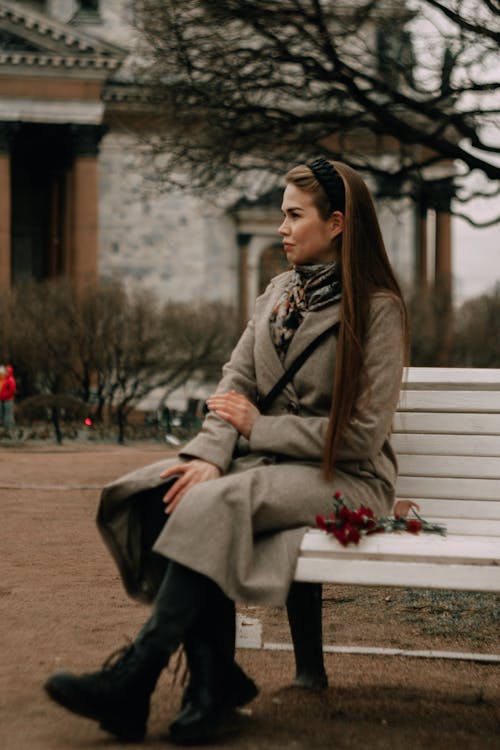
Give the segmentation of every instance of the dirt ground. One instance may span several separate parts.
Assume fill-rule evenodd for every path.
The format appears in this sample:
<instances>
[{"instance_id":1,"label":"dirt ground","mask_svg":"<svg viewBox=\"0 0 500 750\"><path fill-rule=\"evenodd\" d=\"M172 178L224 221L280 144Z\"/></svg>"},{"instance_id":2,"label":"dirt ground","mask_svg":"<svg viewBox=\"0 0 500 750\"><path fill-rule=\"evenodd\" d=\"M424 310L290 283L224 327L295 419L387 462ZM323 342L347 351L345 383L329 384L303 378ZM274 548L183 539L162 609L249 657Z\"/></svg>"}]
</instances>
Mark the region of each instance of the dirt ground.
<instances>
[{"instance_id":1,"label":"dirt ground","mask_svg":"<svg viewBox=\"0 0 500 750\"><path fill-rule=\"evenodd\" d=\"M5 750L113 750L119 746L92 722L76 717L50 703L41 688L48 674L62 668L80 671L97 669L107 655L133 637L148 615L148 609L128 599L94 525L100 485L132 469L160 459L165 450L160 446L100 446L92 445L30 448L0 447L0 548L1 552L0 615L2 653L0 663L0 749ZM454 660L339 654L326 654L330 687L321 693L289 688L295 670L292 652L238 649L238 660L262 688L258 697L231 725L221 746L238 750L353 748L489 750L500 747L500 665ZM498 596L393 589L327 586L324 591L324 644L423 649L500 654L498 631L500 604ZM171 671L164 672L153 698L148 738L136 748L169 747L164 733L178 709L182 687ZM281 609L241 608L243 614L263 620L263 641L284 643L290 640L285 612Z\"/></svg>"}]
</instances>

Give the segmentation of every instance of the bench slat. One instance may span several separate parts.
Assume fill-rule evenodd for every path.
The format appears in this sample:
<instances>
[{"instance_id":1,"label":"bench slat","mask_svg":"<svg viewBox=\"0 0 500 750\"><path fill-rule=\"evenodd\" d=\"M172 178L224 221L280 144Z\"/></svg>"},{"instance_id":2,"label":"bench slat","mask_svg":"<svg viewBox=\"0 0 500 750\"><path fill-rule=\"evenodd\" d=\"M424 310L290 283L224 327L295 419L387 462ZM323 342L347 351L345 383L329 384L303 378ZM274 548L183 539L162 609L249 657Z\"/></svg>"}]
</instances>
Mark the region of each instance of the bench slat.
<instances>
[{"instance_id":1,"label":"bench slat","mask_svg":"<svg viewBox=\"0 0 500 750\"><path fill-rule=\"evenodd\" d=\"M436 563L407 563L381 562L370 560L333 560L299 557L295 574L295 580L302 581L345 584L395 586L489 592L500 591L500 567L473 565L448 565Z\"/></svg>"},{"instance_id":2,"label":"bench slat","mask_svg":"<svg viewBox=\"0 0 500 750\"><path fill-rule=\"evenodd\" d=\"M495 457L472 456L426 455L414 455L398 454L399 472L401 476L414 476L460 478L500 479L500 460ZM500 482L497 491L500 497Z\"/></svg>"},{"instance_id":3,"label":"bench slat","mask_svg":"<svg viewBox=\"0 0 500 750\"><path fill-rule=\"evenodd\" d=\"M343 546L332 536L318 530L311 530L305 534L300 547L300 556L334 559L356 559L389 560L411 562L419 561L436 562L442 564L459 563L500 565L500 545L494 540L486 540L481 537L426 535L412 535L407 533L375 534L363 538L358 545Z\"/></svg>"},{"instance_id":4,"label":"bench slat","mask_svg":"<svg viewBox=\"0 0 500 750\"><path fill-rule=\"evenodd\" d=\"M425 534L414 536L406 533L374 535L363 539L359 545L344 548L333 538L317 530L310 530L304 536L294 578L300 581L369 585L403 586L471 591L500 591L500 369L432 368L408 368L394 423L394 446L398 456L400 473L396 490L398 498L409 498L418 503L422 517L447 526L447 537Z\"/></svg>"},{"instance_id":5,"label":"bench slat","mask_svg":"<svg viewBox=\"0 0 500 750\"><path fill-rule=\"evenodd\" d=\"M500 412L500 391L434 391L426 390L416 391L403 391L400 398L398 408L405 411L423 410L427 412L473 412L496 413Z\"/></svg>"},{"instance_id":6,"label":"bench slat","mask_svg":"<svg viewBox=\"0 0 500 750\"><path fill-rule=\"evenodd\" d=\"M420 514L425 518L433 518L437 517L449 519L457 519L500 520L500 503L493 501L486 501L456 500L429 498L421 499L419 498L415 500L420 507Z\"/></svg>"},{"instance_id":7,"label":"bench slat","mask_svg":"<svg viewBox=\"0 0 500 750\"><path fill-rule=\"evenodd\" d=\"M500 494L500 481L493 479L463 479L439 477L434 478L424 477L414 477L398 476L396 491L398 497L409 498L443 498L467 500L489 500L498 501Z\"/></svg>"},{"instance_id":8,"label":"bench slat","mask_svg":"<svg viewBox=\"0 0 500 750\"><path fill-rule=\"evenodd\" d=\"M426 410L421 412L410 412L401 409L395 414L393 428L395 433L399 432L406 433L428 433L435 434L446 433L462 435L486 434L491 435L500 435L500 414L481 414L437 413Z\"/></svg>"},{"instance_id":9,"label":"bench slat","mask_svg":"<svg viewBox=\"0 0 500 750\"><path fill-rule=\"evenodd\" d=\"M392 442L394 448L398 454L404 454L460 456L495 456L500 457L500 435L479 435L435 434L403 434L399 433L393 435Z\"/></svg>"},{"instance_id":10,"label":"bench slat","mask_svg":"<svg viewBox=\"0 0 500 750\"><path fill-rule=\"evenodd\" d=\"M433 389L446 388L450 389L454 388L470 390L476 389L485 390L500 390L500 369L490 368L447 368L425 367L410 367L405 370L403 382L403 387L428 389L431 385Z\"/></svg>"},{"instance_id":11,"label":"bench slat","mask_svg":"<svg viewBox=\"0 0 500 750\"><path fill-rule=\"evenodd\" d=\"M445 517L438 515L432 517L432 521L446 526L448 533L454 535L471 535L475 536L480 535L486 537L497 538L497 543L500 548L500 521L488 519L483 520L474 518L460 519Z\"/></svg>"}]
</instances>

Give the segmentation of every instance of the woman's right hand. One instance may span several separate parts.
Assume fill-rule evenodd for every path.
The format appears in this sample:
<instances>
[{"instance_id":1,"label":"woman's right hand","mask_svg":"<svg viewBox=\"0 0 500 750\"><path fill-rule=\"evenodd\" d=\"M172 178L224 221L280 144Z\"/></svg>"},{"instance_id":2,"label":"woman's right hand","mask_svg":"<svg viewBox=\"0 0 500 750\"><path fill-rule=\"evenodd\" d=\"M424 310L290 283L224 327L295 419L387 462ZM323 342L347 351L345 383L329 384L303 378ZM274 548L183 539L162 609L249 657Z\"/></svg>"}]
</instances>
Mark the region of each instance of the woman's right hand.
<instances>
[{"instance_id":1,"label":"woman's right hand","mask_svg":"<svg viewBox=\"0 0 500 750\"><path fill-rule=\"evenodd\" d=\"M218 478L222 475L221 469L216 465L201 459L194 459L173 466L166 470L161 474L161 478L166 479L176 474L181 475L169 489L163 499L166 514L172 513L188 490L195 485L202 482Z\"/></svg>"}]
</instances>

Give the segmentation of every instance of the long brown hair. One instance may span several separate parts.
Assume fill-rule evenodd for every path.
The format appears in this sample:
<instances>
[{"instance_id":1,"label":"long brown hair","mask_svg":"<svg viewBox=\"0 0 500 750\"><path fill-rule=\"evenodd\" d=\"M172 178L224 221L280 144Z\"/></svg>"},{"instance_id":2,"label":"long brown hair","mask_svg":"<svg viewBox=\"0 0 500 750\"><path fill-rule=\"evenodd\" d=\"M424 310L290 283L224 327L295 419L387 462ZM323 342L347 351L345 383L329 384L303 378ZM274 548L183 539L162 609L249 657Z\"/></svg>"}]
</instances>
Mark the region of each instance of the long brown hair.
<instances>
[{"instance_id":1,"label":"long brown hair","mask_svg":"<svg viewBox=\"0 0 500 750\"><path fill-rule=\"evenodd\" d=\"M331 476L342 437L353 414L360 387L364 355L363 348L368 322L371 298L375 291L384 291L400 301L404 328L406 350L408 350L408 328L406 308L401 290L390 263L383 240L373 201L367 186L356 171L341 162L331 162L343 181L345 189L344 231L335 241L335 249L340 262L343 291L332 401L324 452L324 469L326 478ZM300 165L287 172L286 181L313 195L315 204L321 217L326 220L332 212L332 207L324 190L307 165Z\"/></svg>"}]
</instances>

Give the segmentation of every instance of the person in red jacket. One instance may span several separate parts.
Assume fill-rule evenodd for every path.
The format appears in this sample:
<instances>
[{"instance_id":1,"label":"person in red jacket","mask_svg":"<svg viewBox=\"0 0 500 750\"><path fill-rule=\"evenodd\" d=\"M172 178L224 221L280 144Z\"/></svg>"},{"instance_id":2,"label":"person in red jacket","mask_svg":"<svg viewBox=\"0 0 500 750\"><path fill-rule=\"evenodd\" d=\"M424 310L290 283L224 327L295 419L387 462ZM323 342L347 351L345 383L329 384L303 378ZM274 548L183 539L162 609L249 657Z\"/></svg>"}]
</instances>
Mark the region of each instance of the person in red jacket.
<instances>
[{"instance_id":1,"label":"person in red jacket","mask_svg":"<svg viewBox=\"0 0 500 750\"><path fill-rule=\"evenodd\" d=\"M2 412L3 424L5 429L9 429L13 427L14 423L13 410L14 398L16 391L16 382L13 373L13 367L7 364L6 371L6 376L2 384L0 392L0 403Z\"/></svg>"}]
</instances>

